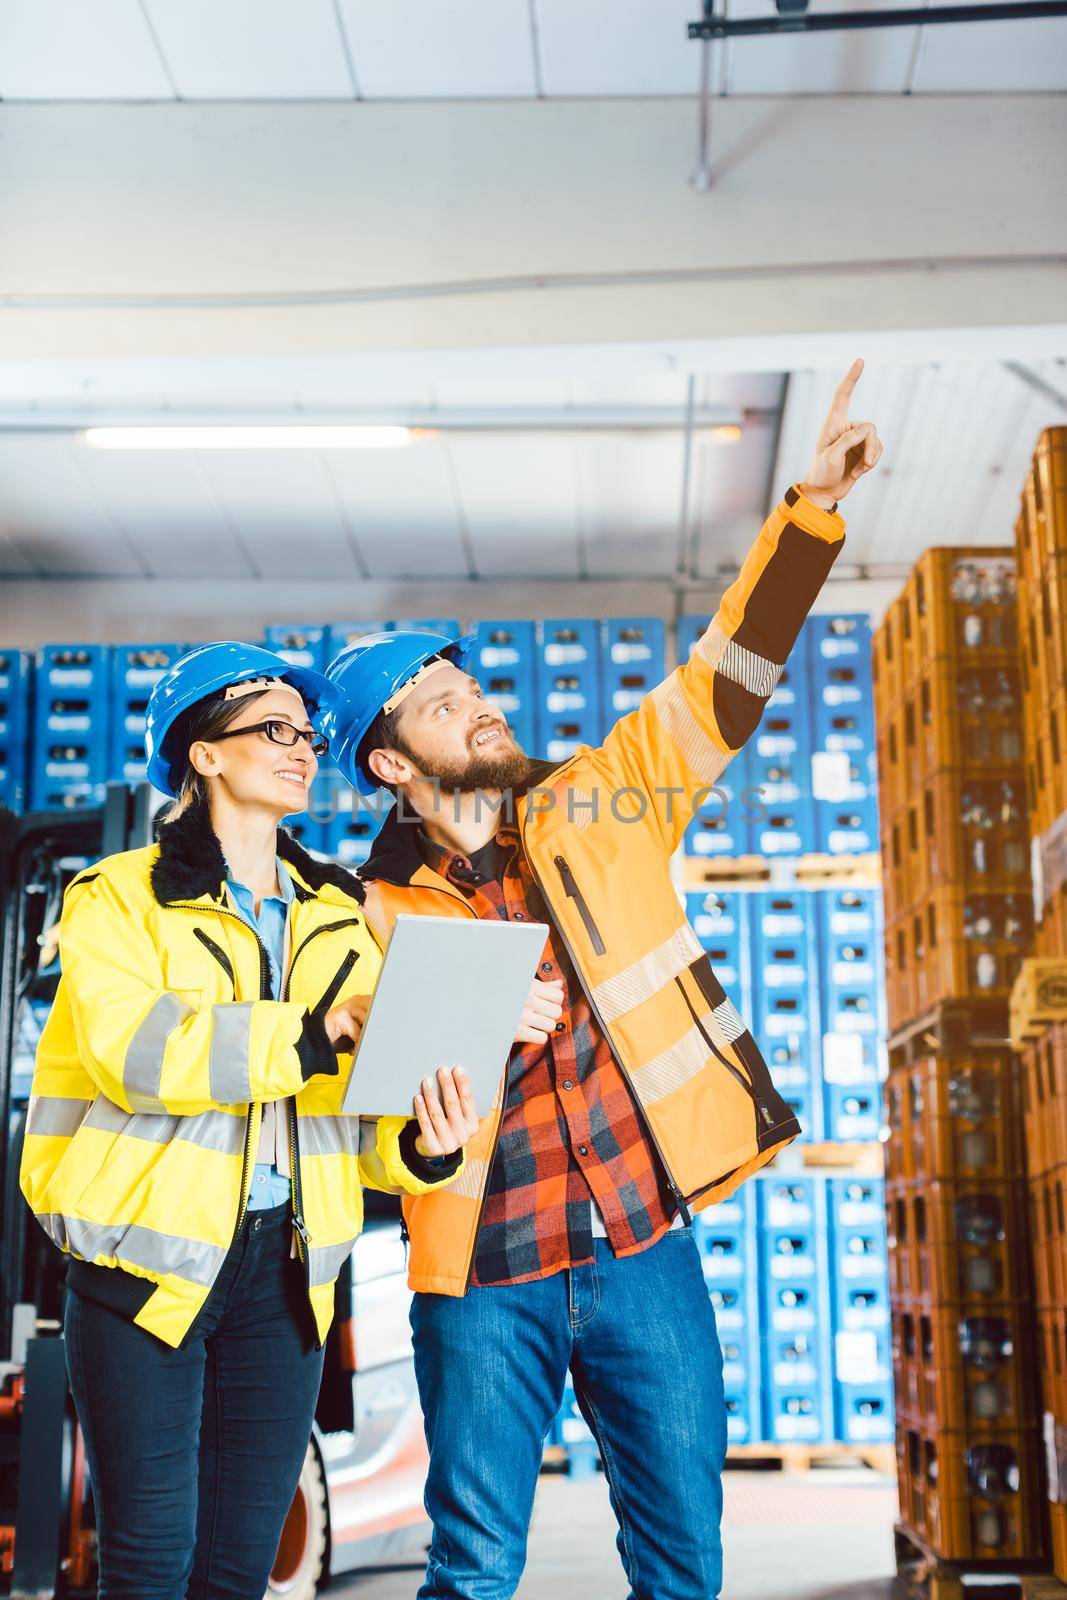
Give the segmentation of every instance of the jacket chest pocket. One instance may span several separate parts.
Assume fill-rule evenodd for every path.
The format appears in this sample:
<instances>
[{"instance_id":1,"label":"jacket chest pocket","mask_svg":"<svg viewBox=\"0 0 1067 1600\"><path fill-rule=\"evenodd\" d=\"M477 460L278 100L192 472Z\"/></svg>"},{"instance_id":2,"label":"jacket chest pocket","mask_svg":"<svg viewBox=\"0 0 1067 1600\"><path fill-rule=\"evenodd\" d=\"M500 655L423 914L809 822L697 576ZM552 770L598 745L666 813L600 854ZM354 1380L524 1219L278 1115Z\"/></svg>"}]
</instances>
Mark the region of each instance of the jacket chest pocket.
<instances>
[{"instance_id":1,"label":"jacket chest pocket","mask_svg":"<svg viewBox=\"0 0 1067 1600\"><path fill-rule=\"evenodd\" d=\"M164 958L164 974L166 987L195 1008L221 1000L232 1000L235 995L233 970L228 955L219 947L219 956L225 957L225 965L214 962L206 950L199 954L189 951L167 952Z\"/></svg>"}]
</instances>

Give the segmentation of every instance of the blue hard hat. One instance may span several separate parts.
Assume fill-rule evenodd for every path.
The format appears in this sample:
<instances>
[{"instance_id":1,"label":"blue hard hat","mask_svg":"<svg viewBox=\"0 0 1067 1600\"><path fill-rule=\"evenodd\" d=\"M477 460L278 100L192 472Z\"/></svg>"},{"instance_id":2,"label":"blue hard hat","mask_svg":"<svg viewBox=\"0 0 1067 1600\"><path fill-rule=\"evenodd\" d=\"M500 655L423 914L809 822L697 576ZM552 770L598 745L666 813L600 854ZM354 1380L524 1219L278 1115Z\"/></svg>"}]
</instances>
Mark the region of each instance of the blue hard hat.
<instances>
[{"instance_id":1,"label":"blue hard hat","mask_svg":"<svg viewBox=\"0 0 1067 1600\"><path fill-rule=\"evenodd\" d=\"M155 788L176 795L181 784L172 782L171 769L183 752L168 747L168 734L179 717L198 702L234 684L257 677L281 679L298 691L311 715L322 710L335 693L326 678L318 672L293 665L268 649L233 641L224 641L201 645L182 656L154 686L147 706L145 742L148 780Z\"/></svg>"},{"instance_id":2,"label":"blue hard hat","mask_svg":"<svg viewBox=\"0 0 1067 1600\"><path fill-rule=\"evenodd\" d=\"M359 759L359 747L380 711L396 692L429 661L439 656L451 661L462 670L466 670L474 648L474 633L457 638L410 629L366 635L342 651L327 667L326 676L336 693L331 703L313 718L316 727L329 738L331 756L345 779L363 795L372 796L381 785L366 772Z\"/></svg>"}]
</instances>

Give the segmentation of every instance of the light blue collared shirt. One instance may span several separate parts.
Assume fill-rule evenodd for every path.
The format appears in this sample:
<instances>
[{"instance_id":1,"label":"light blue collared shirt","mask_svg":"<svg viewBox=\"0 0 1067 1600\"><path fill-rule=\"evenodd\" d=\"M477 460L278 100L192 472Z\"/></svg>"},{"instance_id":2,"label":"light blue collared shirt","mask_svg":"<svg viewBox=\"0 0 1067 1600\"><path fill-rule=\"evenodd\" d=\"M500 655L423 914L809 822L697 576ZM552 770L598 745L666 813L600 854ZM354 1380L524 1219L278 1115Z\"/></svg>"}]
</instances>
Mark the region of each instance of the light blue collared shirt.
<instances>
[{"instance_id":1,"label":"light blue collared shirt","mask_svg":"<svg viewBox=\"0 0 1067 1600\"><path fill-rule=\"evenodd\" d=\"M268 955L271 979L271 995L274 1000L280 1000L284 975L286 931L289 908L295 897L292 880L280 857L276 862L280 894L262 898L257 918L252 891L229 876L226 881L232 896L235 909L258 936ZM255 1163L248 1203L248 1209L263 1209L277 1206L290 1200L290 1177L278 1171L277 1164Z\"/></svg>"}]
</instances>

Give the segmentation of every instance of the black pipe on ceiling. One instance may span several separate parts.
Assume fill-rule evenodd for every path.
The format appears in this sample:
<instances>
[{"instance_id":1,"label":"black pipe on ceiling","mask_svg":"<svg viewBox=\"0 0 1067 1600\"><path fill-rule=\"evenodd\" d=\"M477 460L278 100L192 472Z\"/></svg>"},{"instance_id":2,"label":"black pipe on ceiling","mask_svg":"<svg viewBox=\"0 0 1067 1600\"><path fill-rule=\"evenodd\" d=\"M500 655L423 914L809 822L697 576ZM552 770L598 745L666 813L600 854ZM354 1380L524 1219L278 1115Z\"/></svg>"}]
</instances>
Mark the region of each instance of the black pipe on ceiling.
<instances>
[{"instance_id":1,"label":"black pipe on ceiling","mask_svg":"<svg viewBox=\"0 0 1067 1600\"><path fill-rule=\"evenodd\" d=\"M1067 0L992 0L988 3L973 3L950 6L912 7L896 10L861 12L819 13L782 8L781 14L765 17L730 18L714 15L713 0L709 0L702 20L688 24L688 38L696 40L722 39L749 36L806 33L959 23L1048 19L1067 15Z\"/></svg>"}]
</instances>

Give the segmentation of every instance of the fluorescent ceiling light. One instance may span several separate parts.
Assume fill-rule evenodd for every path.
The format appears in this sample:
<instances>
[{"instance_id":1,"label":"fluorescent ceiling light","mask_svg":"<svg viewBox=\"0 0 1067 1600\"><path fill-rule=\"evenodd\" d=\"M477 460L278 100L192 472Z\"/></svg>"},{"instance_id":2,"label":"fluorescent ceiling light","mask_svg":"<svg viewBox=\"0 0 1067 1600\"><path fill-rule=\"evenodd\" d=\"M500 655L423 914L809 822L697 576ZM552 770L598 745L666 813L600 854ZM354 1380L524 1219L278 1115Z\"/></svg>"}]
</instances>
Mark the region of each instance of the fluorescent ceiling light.
<instances>
[{"instance_id":1,"label":"fluorescent ceiling light","mask_svg":"<svg viewBox=\"0 0 1067 1600\"><path fill-rule=\"evenodd\" d=\"M408 446L423 431L394 425L249 425L93 427L84 430L84 441L93 448L119 450L174 450L337 449L394 448Z\"/></svg>"}]
</instances>

